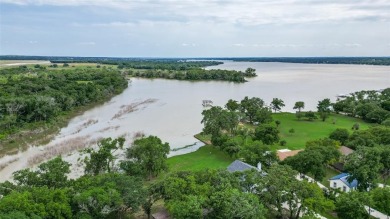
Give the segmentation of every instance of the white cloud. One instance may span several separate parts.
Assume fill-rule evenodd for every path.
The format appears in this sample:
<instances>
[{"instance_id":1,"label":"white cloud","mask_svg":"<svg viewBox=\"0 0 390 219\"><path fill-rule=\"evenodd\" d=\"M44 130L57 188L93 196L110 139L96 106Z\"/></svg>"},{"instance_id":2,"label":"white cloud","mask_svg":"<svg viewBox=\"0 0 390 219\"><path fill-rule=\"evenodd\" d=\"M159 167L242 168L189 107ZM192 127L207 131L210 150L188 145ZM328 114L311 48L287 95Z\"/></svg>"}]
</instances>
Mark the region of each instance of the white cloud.
<instances>
[{"instance_id":1,"label":"white cloud","mask_svg":"<svg viewBox=\"0 0 390 219\"><path fill-rule=\"evenodd\" d=\"M136 14L143 15L136 19L153 21L166 20L174 21L209 22L237 24L251 26L255 25L274 24L293 24L319 22L362 21L390 21L390 1L384 0L373 0L369 1L361 0L329 0L325 1L313 0L292 0L232 1L223 1L189 0L184 1L176 0L155 0L151 1L131 0L67 0L63 1L59 0L0 0L0 3L16 4L21 5L41 5L64 6L92 6L102 8L112 9L125 12L131 15ZM130 23L115 22L110 25L126 25Z\"/></svg>"},{"instance_id":2,"label":"white cloud","mask_svg":"<svg viewBox=\"0 0 390 219\"><path fill-rule=\"evenodd\" d=\"M181 46L186 47L194 47L197 45L194 43L182 43Z\"/></svg>"},{"instance_id":3,"label":"white cloud","mask_svg":"<svg viewBox=\"0 0 390 219\"><path fill-rule=\"evenodd\" d=\"M80 42L79 45L88 46L94 46L97 44L94 42Z\"/></svg>"}]
</instances>

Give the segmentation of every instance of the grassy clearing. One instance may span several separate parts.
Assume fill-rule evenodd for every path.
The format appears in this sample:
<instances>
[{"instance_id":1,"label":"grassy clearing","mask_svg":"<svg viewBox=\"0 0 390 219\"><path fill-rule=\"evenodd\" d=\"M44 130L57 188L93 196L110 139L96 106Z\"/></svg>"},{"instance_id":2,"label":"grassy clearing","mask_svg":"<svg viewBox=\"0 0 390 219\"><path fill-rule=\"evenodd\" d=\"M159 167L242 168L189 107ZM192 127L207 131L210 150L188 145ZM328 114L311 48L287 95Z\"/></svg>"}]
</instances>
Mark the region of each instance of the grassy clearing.
<instances>
[{"instance_id":1,"label":"grassy clearing","mask_svg":"<svg viewBox=\"0 0 390 219\"><path fill-rule=\"evenodd\" d=\"M277 113L273 115L274 121L279 120L281 123L279 127L280 135L281 140L286 140L287 144L286 147L290 149L300 149L304 148L307 141L314 140L321 138L328 137L331 132L338 128L344 128L352 131L351 128L355 123L359 123L361 130L367 129L370 125L362 120L341 115L333 114L324 122L320 120L310 121L302 120L298 120L294 113ZM289 133L289 129L294 129L295 133Z\"/></svg>"},{"instance_id":2,"label":"grassy clearing","mask_svg":"<svg viewBox=\"0 0 390 219\"><path fill-rule=\"evenodd\" d=\"M180 155L169 158L167 162L169 167L169 172L182 171L194 171L207 169L215 169L226 168L230 163L234 161L234 159L230 158L226 153L218 149L211 145L207 145L198 149L197 151L182 155Z\"/></svg>"},{"instance_id":3,"label":"grassy clearing","mask_svg":"<svg viewBox=\"0 0 390 219\"><path fill-rule=\"evenodd\" d=\"M287 142L287 146L282 146L276 145L272 146L272 149L275 150L286 148L293 150L305 148L306 142L309 141L318 139L328 137L331 132L338 128L343 128L348 129L352 133L351 127L356 123L359 123L361 131L362 130L370 128L370 124L365 122L361 119L348 117L343 115L333 114L324 122L320 120L311 121L303 120L298 120L294 113L277 113L273 115L274 121L278 120L282 123L279 126L280 135L280 139ZM211 137L210 135L203 135L199 134L195 136L195 137L204 142L209 142ZM255 126L248 124L240 124L240 125L254 130ZM290 129L294 129L294 133L289 132Z\"/></svg>"}]
</instances>

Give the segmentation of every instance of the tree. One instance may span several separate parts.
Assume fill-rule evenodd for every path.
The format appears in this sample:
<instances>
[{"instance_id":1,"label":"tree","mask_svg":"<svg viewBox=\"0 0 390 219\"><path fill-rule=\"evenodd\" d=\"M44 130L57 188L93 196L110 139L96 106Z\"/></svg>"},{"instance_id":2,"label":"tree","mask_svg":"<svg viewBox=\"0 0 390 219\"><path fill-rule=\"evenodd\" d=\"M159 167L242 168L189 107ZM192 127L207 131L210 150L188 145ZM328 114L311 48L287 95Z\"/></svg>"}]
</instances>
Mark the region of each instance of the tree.
<instances>
[{"instance_id":1,"label":"tree","mask_svg":"<svg viewBox=\"0 0 390 219\"><path fill-rule=\"evenodd\" d=\"M259 189L257 190L257 194L262 201L267 205L268 209L277 209L278 216L283 216L283 203L288 200L287 195L292 184L298 182L295 178L297 172L292 169L288 166L280 165L272 165L268 171L267 176L263 177L258 183Z\"/></svg>"},{"instance_id":2,"label":"tree","mask_svg":"<svg viewBox=\"0 0 390 219\"><path fill-rule=\"evenodd\" d=\"M343 193L338 196L336 200L336 211L339 217L339 218L348 219L364 219L369 218L368 214L364 207L364 198L361 193L354 191L352 191L347 193Z\"/></svg>"},{"instance_id":3,"label":"tree","mask_svg":"<svg viewBox=\"0 0 390 219\"><path fill-rule=\"evenodd\" d=\"M372 207L379 211L388 215L390 215L390 189L389 187L385 187L383 188L376 188L370 191L369 194L371 197L373 201L373 205Z\"/></svg>"},{"instance_id":4,"label":"tree","mask_svg":"<svg viewBox=\"0 0 390 219\"><path fill-rule=\"evenodd\" d=\"M329 138L335 140L339 141L342 145L346 145L345 144L349 137L349 131L346 129L338 128L329 135Z\"/></svg>"},{"instance_id":5,"label":"tree","mask_svg":"<svg viewBox=\"0 0 390 219\"><path fill-rule=\"evenodd\" d=\"M278 161L278 159L275 152L270 150L272 149L269 146L264 144L260 141L254 141L250 139L245 139L243 144L239 152L238 157L242 158L245 162L254 166L256 166L260 162L262 165L262 167L267 168Z\"/></svg>"},{"instance_id":6,"label":"tree","mask_svg":"<svg viewBox=\"0 0 390 219\"><path fill-rule=\"evenodd\" d=\"M271 107L274 111L274 112L282 110L280 109L285 106L284 101L278 98L273 98L272 102L271 103Z\"/></svg>"},{"instance_id":7,"label":"tree","mask_svg":"<svg viewBox=\"0 0 390 219\"><path fill-rule=\"evenodd\" d=\"M184 200L174 200L167 202L167 208L170 213L174 218L181 219L198 219L203 218L203 210L202 206L204 201L201 197L193 195L188 195L190 196L186 196Z\"/></svg>"},{"instance_id":8,"label":"tree","mask_svg":"<svg viewBox=\"0 0 390 219\"><path fill-rule=\"evenodd\" d=\"M275 123L277 127L278 128L281 123L280 120L276 120Z\"/></svg>"},{"instance_id":9,"label":"tree","mask_svg":"<svg viewBox=\"0 0 390 219\"><path fill-rule=\"evenodd\" d=\"M332 103L331 103L329 98L323 100L318 102L317 108L319 113L322 120L323 121L325 121L327 117L328 118L331 111L331 109Z\"/></svg>"},{"instance_id":10,"label":"tree","mask_svg":"<svg viewBox=\"0 0 390 219\"><path fill-rule=\"evenodd\" d=\"M299 121L303 116L304 118L305 114L301 112L296 112L295 114Z\"/></svg>"},{"instance_id":11,"label":"tree","mask_svg":"<svg viewBox=\"0 0 390 219\"><path fill-rule=\"evenodd\" d=\"M158 175L162 171L167 169L167 163L166 165L167 156L170 150L169 143L163 143L158 137L154 136L150 136L145 138L135 140L132 147L128 148L126 152L126 157L128 160L122 162L121 167L129 174L134 174L129 171L131 166L137 166L145 174L149 177L149 179Z\"/></svg>"},{"instance_id":12,"label":"tree","mask_svg":"<svg viewBox=\"0 0 390 219\"><path fill-rule=\"evenodd\" d=\"M13 192L6 196L0 199L0 216L2 212L3 213L23 212L27 216L30 218L72 218L72 213L68 189L51 189L45 186L42 187L32 187L29 191L17 192Z\"/></svg>"},{"instance_id":13,"label":"tree","mask_svg":"<svg viewBox=\"0 0 390 219\"><path fill-rule=\"evenodd\" d=\"M315 180L320 181L325 177L327 165L338 160L340 156L340 152L338 150L339 145L336 141L329 139L320 139L316 140L307 142L305 150L300 152L296 155L291 157L286 158L282 163L289 165L294 169L301 173L305 174L310 173L313 175Z\"/></svg>"},{"instance_id":14,"label":"tree","mask_svg":"<svg viewBox=\"0 0 390 219\"><path fill-rule=\"evenodd\" d=\"M260 124L255 130L255 135L254 133L255 138L253 139L262 141L263 143L267 145L271 145L275 143L279 142L280 138L279 137L279 131L276 127L266 124Z\"/></svg>"},{"instance_id":15,"label":"tree","mask_svg":"<svg viewBox=\"0 0 390 219\"><path fill-rule=\"evenodd\" d=\"M250 98L250 99L246 96L240 103L241 108L241 112L244 114L251 124L253 124L254 120L254 118L259 109L264 107L264 102L262 99L254 97Z\"/></svg>"},{"instance_id":16,"label":"tree","mask_svg":"<svg viewBox=\"0 0 390 219\"><path fill-rule=\"evenodd\" d=\"M108 138L101 140L98 144L98 149L89 148L85 150L89 155L89 157L87 156L84 161L86 165L85 170L86 174L96 175L107 172L110 173L114 167L116 158L115 154L113 153L119 149L123 149L124 141L126 140L122 137L115 139Z\"/></svg>"},{"instance_id":17,"label":"tree","mask_svg":"<svg viewBox=\"0 0 390 219\"><path fill-rule=\"evenodd\" d=\"M50 188L57 188L66 187L68 180L67 176L70 172L70 164L64 161L63 161L61 157L57 157L47 162L43 163L39 165L36 171L32 171L28 169L17 171L13 173L13 177L16 184L22 186L37 187L46 186Z\"/></svg>"},{"instance_id":18,"label":"tree","mask_svg":"<svg viewBox=\"0 0 390 219\"><path fill-rule=\"evenodd\" d=\"M293 108L294 109L298 109L299 114L303 108L304 110L305 105L303 101L299 101L297 102L296 102Z\"/></svg>"},{"instance_id":19,"label":"tree","mask_svg":"<svg viewBox=\"0 0 390 219\"><path fill-rule=\"evenodd\" d=\"M350 174L349 181L356 179L358 183L357 187L359 191L367 191L368 188L376 188L376 182L378 178L383 167L383 165L381 162L381 152L379 148L360 147L353 153L347 156L345 162L344 168Z\"/></svg>"},{"instance_id":20,"label":"tree","mask_svg":"<svg viewBox=\"0 0 390 219\"><path fill-rule=\"evenodd\" d=\"M216 106L214 106L209 109L202 112L203 118L201 122L202 123L204 124L203 132L206 134L210 134L213 136L219 136L222 130L225 130L229 132L229 133L233 133L237 126L239 121L239 118L237 113L232 111L225 110L220 107Z\"/></svg>"},{"instance_id":21,"label":"tree","mask_svg":"<svg viewBox=\"0 0 390 219\"><path fill-rule=\"evenodd\" d=\"M245 76L250 77L255 77L256 75L255 71L257 70L252 68L250 68L250 67L246 69L245 72Z\"/></svg>"},{"instance_id":22,"label":"tree","mask_svg":"<svg viewBox=\"0 0 390 219\"><path fill-rule=\"evenodd\" d=\"M207 215L211 218L218 218L222 219L227 218L246 218L261 219L265 219L266 210L255 195L250 193L243 193L235 189L227 189L225 190L219 191L212 194L210 198L210 208L212 211Z\"/></svg>"},{"instance_id":23,"label":"tree","mask_svg":"<svg viewBox=\"0 0 390 219\"><path fill-rule=\"evenodd\" d=\"M272 114L271 110L267 107L262 107L257 110L253 119L253 122L260 124L265 124L269 123L273 121Z\"/></svg>"},{"instance_id":24,"label":"tree","mask_svg":"<svg viewBox=\"0 0 390 219\"><path fill-rule=\"evenodd\" d=\"M304 117L308 119L309 121L313 121L313 120L317 119L317 117L314 112L310 111L307 112L306 111Z\"/></svg>"},{"instance_id":25,"label":"tree","mask_svg":"<svg viewBox=\"0 0 390 219\"><path fill-rule=\"evenodd\" d=\"M240 105L237 101L230 99L229 99L225 106L225 108L229 110L230 111L234 112L238 110L240 106Z\"/></svg>"},{"instance_id":26,"label":"tree","mask_svg":"<svg viewBox=\"0 0 390 219\"><path fill-rule=\"evenodd\" d=\"M89 215L93 218L107 218L110 214L111 218L120 218L130 212L136 212L145 201L146 193L143 187L142 182L139 178L116 173L106 173L95 176L86 175L74 181L71 188L75 191L72 195L72 200L73 210L78 217L81 217Z\"/></svg>"}]
</instances>

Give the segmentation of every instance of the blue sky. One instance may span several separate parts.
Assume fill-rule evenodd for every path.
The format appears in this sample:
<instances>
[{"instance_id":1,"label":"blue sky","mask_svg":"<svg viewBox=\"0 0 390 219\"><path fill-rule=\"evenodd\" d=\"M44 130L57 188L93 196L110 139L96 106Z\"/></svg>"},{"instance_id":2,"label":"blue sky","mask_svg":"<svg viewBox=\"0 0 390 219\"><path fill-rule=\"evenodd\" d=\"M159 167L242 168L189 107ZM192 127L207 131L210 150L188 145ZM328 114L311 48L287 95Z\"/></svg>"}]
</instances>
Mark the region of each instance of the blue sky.
<instances>
[{"instance_id":1,"label":"blue sky","mask_svg":"<svg viewBox=\"0 0 390 219\"><path fill-rule=\"evenodd\" d=\"M233 0L28 0L0 0L0 55L41 55L142 57L238 57L259 56L263 57L294 56L390 56L390 0Z\"/></svg>"}]
</instances>

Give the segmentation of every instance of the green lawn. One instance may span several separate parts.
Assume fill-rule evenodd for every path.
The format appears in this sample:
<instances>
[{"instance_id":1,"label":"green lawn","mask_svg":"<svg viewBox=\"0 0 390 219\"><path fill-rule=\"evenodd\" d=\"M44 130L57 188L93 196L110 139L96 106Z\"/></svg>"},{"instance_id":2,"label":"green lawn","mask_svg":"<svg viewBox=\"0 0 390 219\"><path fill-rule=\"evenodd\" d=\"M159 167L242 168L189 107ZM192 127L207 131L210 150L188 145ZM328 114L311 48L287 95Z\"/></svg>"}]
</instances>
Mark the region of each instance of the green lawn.
<instances>
[{"instance_id":1,"label":"green lawn","mask_svg":"<svg viewBox=\"0 0 390 219\"><path fill-rule=\"evenodd\" d=\"M169 158L167 162L169 167L169 172L182 171L193 171L207 169L213 169L226 168L230 163L234 161L234 159L230 158L225 152L221 151L213 146L207 145L198 149L197 151L182 155L180 155Z\"/></svg>"},{"instance_id":2,"label":"green lawn","mask_svg":"<svg viewBox=\"0 0 390 219\"><path fill-rule=\"evenodd\" d=\"M336 114L332 114L324 123L320 119L313 121L307 121L303 119L299 120L296 118L295 114L291 113L277 113L273 115L274 121L279 120L281 123L279 127L280 135L281 140L286 140L287 144L286 147L281 147L279 148L299 149L304 148L307 141L313 140L321 138L328 137L331 132L338 128L345 128L351 130L352 124L359 123L361 129L367 129L369 126L369 124L360 119L345 116ZM296 131L293 133L289 133L290 128Z\"/></svg>"}]
</instances>

